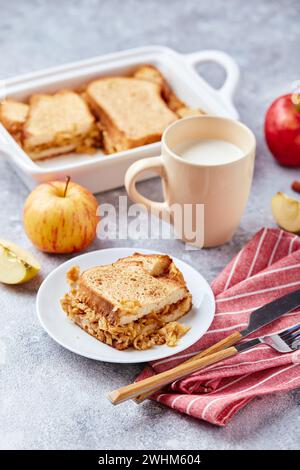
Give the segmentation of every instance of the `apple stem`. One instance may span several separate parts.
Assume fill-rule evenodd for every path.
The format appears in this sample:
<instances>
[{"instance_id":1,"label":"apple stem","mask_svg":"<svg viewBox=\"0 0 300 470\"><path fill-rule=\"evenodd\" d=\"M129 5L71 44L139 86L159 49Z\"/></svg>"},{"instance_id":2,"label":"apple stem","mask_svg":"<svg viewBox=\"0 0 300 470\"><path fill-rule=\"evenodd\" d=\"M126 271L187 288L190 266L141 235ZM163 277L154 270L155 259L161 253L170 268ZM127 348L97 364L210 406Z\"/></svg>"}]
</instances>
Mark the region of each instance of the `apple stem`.
<instances>
[{"instance_id":1,"label":"apple stem","mask_svg":"<svg viewBox=\"0 0 300 470\"><path fill-rule=\"evenodd\" d=\"M68 175L66 178L66 183L64 191L63 197L66 197L68 186L71 179L70 175L69 177Z\"/></svg>"},{"instance_id":2,"label":"apple stem","mask_svg":"<svg viewBox=\"0 0 300 470\"><path fill-rule=\"evenodd\" d=\"M300 93L294 93L291 98L291 100L295 108L296 112L300 113Z\"/></svg>"}]
</instances>

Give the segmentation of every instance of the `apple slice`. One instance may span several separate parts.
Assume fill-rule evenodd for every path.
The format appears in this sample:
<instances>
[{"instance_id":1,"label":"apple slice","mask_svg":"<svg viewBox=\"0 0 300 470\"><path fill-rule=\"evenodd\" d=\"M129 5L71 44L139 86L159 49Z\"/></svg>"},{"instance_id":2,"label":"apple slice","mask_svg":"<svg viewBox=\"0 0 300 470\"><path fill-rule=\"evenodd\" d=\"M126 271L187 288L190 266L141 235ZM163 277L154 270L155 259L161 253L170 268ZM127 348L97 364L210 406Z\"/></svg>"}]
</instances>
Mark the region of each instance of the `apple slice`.
<instances>
[{"instance_id":1,"label":"apple slice","mask_svg":"<svg viewBox=\"0 0 300 470\"><path fill-rule=\"evenodd\" d=\"M40 266L35 257L25 250L12 242L7 240L0 239L0 282L8 284L20 284L28 281L36 275L40 269Z\"/></svg>"},{"instance_id":2,"label":"apple slice","mask_svg":"<svg viewBox=\"0 0 300 470\"><path fill-rule=\"evenodd\" d=\"M294 198L287 196L285 193L279 192L273 196L271 206L272 204L272 211L275 219L278 225L282 228L290 232L296 233L300 233L300 201Z\"/></svg>"}]
</instances>

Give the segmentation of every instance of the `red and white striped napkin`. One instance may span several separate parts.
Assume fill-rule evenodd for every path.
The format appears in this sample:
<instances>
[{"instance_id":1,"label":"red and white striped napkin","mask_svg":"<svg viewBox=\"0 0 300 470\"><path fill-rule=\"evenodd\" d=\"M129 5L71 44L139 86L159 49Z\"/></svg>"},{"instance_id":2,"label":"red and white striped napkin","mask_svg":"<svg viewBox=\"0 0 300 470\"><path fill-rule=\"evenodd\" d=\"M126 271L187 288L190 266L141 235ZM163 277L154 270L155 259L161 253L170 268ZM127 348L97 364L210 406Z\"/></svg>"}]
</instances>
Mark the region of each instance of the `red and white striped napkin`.
<instances>
[{"instance_id":1,"label":"red and white striped napkin","mask_svg":"<svg viewBox=\"0 0 300 470\"><path fill-rule=\"evenodd\" d=\"M280 230L264 228L257 233L212 283L212 288L216 297L216 313L215 318L208 332L192 347L177 355L154 362L143 370L137 380L171 368L237 330L241 330L246 327L251 312L269 302L300 287L300 237ZM293 389L300 386L300 351L281 355L266 345L261 344L251 349L175 382L162 391L155 393L151 398L178 411L220 426L225 426L234 415L253 398L261 395ZM254 338L266 334L278 332L299 322L300 307L291 313L288 313L268 326L261 329L249 337Z\"/></svg>"}]
</instances>

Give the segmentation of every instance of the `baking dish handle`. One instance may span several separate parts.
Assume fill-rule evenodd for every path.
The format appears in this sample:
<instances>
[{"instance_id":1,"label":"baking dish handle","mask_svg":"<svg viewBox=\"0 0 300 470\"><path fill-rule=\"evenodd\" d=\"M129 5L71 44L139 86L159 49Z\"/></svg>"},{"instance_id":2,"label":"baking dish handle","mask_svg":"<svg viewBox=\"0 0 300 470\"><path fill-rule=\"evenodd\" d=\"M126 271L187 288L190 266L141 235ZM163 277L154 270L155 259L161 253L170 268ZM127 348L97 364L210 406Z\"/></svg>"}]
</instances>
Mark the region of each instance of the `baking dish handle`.
<instances>
[{"instance_id":1,"label":"baking dish handle","mask_svg":"<svg viewBox=\"0 0 300 470\"><path fill-rule=\"evenodd\" d=\"M238 66L234 60L226 53L222 51L212 50L207 50L205 51L201 51L185 55L185 58L189 65L194 69L198 65L202 63L212 62L216 63L220 65L225 69L226 75L225 81L221 87L218 91L224 99L232 106L232 100L239 78L239 70Z\"/></svg>"},{"instance_id":2,"label":"baking dish handle","mask_svg":"<svg viewBox=\"0 0 300 470\"><path fill-rule=\"evenodd\" d=\"M166 186L166 178L164 166L161 156L156 157L152 157L136 161L129 167L126 173L125 178L125 186L128 194L131 199L136 203L144 205L145 207L153 213L163 218L169 211L168 205L166 201L162 202L158 202L147 198L137 191L136 186L136 181L139 176L143 173L147 171L151 171L157 173L162 179Z\"/></svg>"}]
</instances>

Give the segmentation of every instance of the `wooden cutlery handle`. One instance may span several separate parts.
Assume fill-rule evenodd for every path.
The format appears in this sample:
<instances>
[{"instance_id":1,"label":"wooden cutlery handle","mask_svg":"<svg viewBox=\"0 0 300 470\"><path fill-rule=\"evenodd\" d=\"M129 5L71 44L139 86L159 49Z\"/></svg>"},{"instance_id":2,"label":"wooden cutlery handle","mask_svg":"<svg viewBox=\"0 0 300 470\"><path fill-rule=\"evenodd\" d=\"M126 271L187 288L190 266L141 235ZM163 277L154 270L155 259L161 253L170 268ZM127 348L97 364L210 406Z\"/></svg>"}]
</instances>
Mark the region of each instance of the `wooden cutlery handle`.
<instances>
[{"instance_id":1,"label":"wooden cutlery handle","mask_svg":"<svg viewBox=\"0 0 300 470\"><path fill-rule=\"evenodd\" d=\"M191 362L197 359L210 355L214 353L225 349L237 343L243 336L237 331L229 336L208 348L202 351L196 355L192 357L183 363ZM134 397L134 401L139 404L140 403L150 396L155 392L159 391L161 387L155 389L140 395L135 398Z\"/></svg>"},{"instance_id":2,"label":"wooden cutlery handle","mask_svg":"<svg viewBox=\"0 0 300 470\"><path fill-rule=\"evenodd\" d=\"M188 361L174 368L148 378L113 391L109 393L108 397L114 405L121 403L129 399L131 399L143 393L155 390L175 380L182 378L207 366L223 360L236 354L237 351L233 346L231 347L207 356L195 359L192 361Z\"/></svg>"},{"instance_id":3,"label":"wooden cutlery handle","mask_svg":"<svg viewBox=\"0 0 300 470\"><path fill-rule=\"evenodd\" d=\"M235 331L235 332L218 342L189 359L187 362L193 361L196 359L213 354L216 352L226 349L240 341L242 337L241 333L237 331Z\"/></svg>"}]
</instances>

